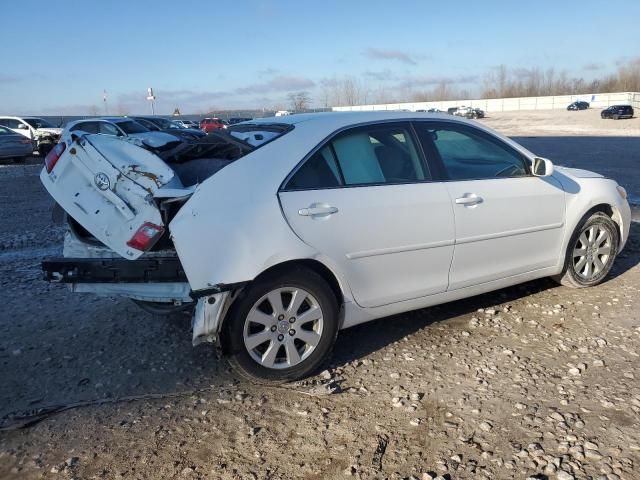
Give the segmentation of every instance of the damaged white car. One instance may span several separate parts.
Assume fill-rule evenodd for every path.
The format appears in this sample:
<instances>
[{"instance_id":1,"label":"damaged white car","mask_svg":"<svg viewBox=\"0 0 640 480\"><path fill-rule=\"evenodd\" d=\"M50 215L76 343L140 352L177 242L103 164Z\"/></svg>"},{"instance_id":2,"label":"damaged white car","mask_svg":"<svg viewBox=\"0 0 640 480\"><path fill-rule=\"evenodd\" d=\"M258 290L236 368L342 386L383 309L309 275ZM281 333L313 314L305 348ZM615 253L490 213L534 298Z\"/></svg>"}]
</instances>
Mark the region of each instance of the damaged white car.
<instances>
[{"instance_id":1,"label":"damaged white car","mask_svg":"<svg viewBox=\"0 0 640 480\"><path fill-rule=\"evenodd\" d=\"M46 155L54 146L59 140L62 130L61 128L55 127L46 120L36 117L22 117L0 116L0 125L8 128L32 140L34 148L41 155Z\"/></svg>"},{"instance_id":2,"label":"damaged white car","mask_svg":"<svg viewBox=\"0 0 640 480\"><path fill-rule=\"evenodd\" d=\"M69 217L63 257L42 262L48 280L68 283L73 291L130 297L155 312L194 307L193 342L218 341L231 362L248 378L276 382L302 378L315 370L329 354L339 330L371 320L483 293L540 277L553 276L568 286L583 287L601 283L627 239L631 216L624 189L614 181L584 170L557 168L512 141L476 123L458 118L407 112L361 112L308 114L256 120L210 134L196 143L174 143L141 147L121 139L80 133L66 135L46 159L40 180Z\"/></svg>"}]
</instances>

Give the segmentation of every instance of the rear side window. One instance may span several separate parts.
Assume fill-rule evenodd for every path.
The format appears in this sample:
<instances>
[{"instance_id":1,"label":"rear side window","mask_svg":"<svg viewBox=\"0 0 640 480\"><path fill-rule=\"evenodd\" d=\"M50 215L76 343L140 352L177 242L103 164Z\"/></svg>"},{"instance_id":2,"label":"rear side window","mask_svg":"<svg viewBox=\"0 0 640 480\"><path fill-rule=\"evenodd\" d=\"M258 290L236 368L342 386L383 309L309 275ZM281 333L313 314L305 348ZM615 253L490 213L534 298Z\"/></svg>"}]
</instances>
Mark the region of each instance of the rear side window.
<instances>
[{"instance_id":1,"label":"rear side window","mask_svg":"<svg viewBox=\"0 0 640 480\"><path fill-rule=\"evenodd\" d=\"M428 157L435 157L434 160L439 161L445 179L458 181L465 180L518 177L525 176L529 174L524 157L518 152L498 139L476 129L460 125L446 124L436 125L419 122L416 126Z\"/></svg>"},{"instance_id":2,"label":"rear side window","mask_svg":"<svg viewBox=\"0 0 640 480\"><path fill-rule=\"evenodd\" d=\"M355 186L412 183L431 179L418 153L415 142L407 125L373 125L365 127L358 127L339 134L320 150L308 159L297 171L286 185L285 189L312 189L333 188L341 186Z\"/></svg>"},{"instance_id":3,"label":"rear side window","mask_svg":"<svg viewBox=\"0 0 640 480\"><path fill-rule=\"evenodd\" d=\"M17 129L19 124L21 123L20 121L13 119L0 119L0 125L2 125L12 129Z\"/></svg>"},{"instance_id":4,"label":"rear side window","mask_svg":"<svg viewBox=\"0 0 640 480\"><path fill-rule=\"evenodd\" d=\"M327 146L317 152L305 162L291 179L288 184L287 188L291 189L300 190L323 188L335 188L342 184L341 177L335 157L330 146Z\"/></svg>"}]
</instances>

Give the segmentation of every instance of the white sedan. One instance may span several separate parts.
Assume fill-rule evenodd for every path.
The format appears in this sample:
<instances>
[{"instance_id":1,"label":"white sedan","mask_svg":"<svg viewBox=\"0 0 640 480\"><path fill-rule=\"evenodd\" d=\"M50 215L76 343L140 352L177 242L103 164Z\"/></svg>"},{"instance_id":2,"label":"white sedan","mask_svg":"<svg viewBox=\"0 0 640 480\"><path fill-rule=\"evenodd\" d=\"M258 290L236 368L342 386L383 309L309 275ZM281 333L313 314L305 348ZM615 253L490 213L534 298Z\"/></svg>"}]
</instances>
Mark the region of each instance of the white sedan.
<instances>
[{"instance_id":1,"label":"white sedan","mask_svg":"<svg viewBox=\"0 0 640 480\"><path fill-rule=\"evenodd\" d=\"M200 142L165 154L151 152L120 139L96 134L64 139L47 158L40 180L69 215L70 230L65 241L64 257L42 262L49 279L69 283L74 291L127 296L155 312L194 307L193 342L218 341L234 366L249 379L278 382L301 378L315 371L328 356L339 330L383 317L467 297L549 275L572 287L587 287L603 282L628 237L631 214L624 189L614 181L588 171L556 167L505 137L474 122L446 115L403 112L359 112L308 114L254 120L208 136Z\"/></svg>"}]
</instances>

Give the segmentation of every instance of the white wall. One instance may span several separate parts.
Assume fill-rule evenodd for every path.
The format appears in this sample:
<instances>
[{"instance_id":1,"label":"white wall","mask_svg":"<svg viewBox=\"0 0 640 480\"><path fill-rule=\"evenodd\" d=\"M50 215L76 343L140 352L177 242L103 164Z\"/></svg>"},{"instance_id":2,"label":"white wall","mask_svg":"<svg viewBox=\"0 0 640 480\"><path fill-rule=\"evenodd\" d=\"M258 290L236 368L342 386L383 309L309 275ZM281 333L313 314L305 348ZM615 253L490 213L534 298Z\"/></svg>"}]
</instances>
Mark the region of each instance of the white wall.
<instances>
[{"instance_id":1,"label":"white wall","mask_svg":"<svg viewBox=\"0 0 640 480\"><path fill-rule=\"evenodd\" d=\"M620 104L631 104L635 109L640 108L640 92L620 92L618 93L608 93L554 96L528 97L493 99L460 100L427 102L417 102L369 105L332 107L332 111L360 111L383 110L406 110L413 111L422 109L437 108L444 111L451 107L462 106L469 106L491 112L530 110L564 109L575 100L584 100L590 103L591 108L604 108L611 105Z\"/></svg>"}]
</instances>

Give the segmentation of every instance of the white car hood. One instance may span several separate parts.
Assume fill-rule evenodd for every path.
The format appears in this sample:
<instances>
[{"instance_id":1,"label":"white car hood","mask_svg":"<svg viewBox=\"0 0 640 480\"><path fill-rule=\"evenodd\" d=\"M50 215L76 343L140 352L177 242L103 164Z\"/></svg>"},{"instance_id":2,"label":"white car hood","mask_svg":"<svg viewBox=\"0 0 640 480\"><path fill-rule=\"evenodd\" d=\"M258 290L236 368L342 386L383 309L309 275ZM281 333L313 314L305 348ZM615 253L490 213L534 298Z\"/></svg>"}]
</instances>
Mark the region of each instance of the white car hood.
<instances>
[{"instance_id":1,"label":"white car hood","mask_svg":"<svg viewBox=\"0 0 640 480\"><path fill-rule=\"evenodd\" d=\"M604 178L604 176L600 174L591 171L580 169L564 167L559 166L555 165L554 168L564 174L570 177L577 178Z\"/></svg>"},{"instance_id":2,"label":"white car hood","mask_svg":"<svg viewBox=\"0 0 640 480\"><path fill-rule=\"evenodd\" d=\"M62 131L62 128L39 128L35 131L40 132L44 132L51 133L57 135L61 135Z\"/></svg>"}]
</instances>

